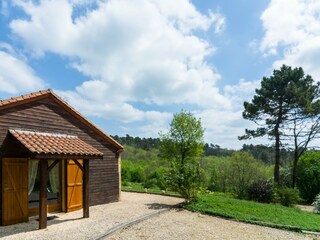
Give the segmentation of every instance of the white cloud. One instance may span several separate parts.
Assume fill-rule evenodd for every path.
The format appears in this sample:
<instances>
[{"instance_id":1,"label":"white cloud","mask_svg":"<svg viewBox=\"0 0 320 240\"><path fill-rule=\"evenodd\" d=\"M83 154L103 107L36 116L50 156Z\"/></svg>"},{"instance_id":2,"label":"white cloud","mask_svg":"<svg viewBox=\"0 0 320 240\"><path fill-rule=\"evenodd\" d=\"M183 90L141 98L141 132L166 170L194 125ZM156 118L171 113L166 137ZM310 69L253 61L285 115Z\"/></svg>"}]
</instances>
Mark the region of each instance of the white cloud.
<instances>
[{"instance_id":1,"label":"white cloud","mask_svg":"<svg viewBox=\"0 0 320 240\"><path fill-rule=\"evenodd\" d=\"M226 85L224 88L224 96L230 100L232 104L232 109L225 109L221 110L217 109L207 109L194 112L196 116L201 118L203 125L205 129L205 141L212 143L218 143L222 146L232 149L237 149L241 148L244 143L248 144L253 141L238 141L238 136L244 135L246 128L251 129L255 129L257 126L252 122L243 119L242 114L244 101L251 101L255 93L255 89L259 87L261 81L248 81L244 79L240 79L238 83L234 85ZM259 140L254 139L255 143L261 143L264 141L263 139Z\"/></svg>"},{"instance_id":2,"label":"white cloud","mask_svg":"<svg viewBox=\"0 0 320 240\"><path fill-rule=\"evenodd\" d=\"M241 109L244 101L250 101L255 93L255 89L259 88L260 86L261 81L260 80L254 81L248 81L244 79L240 79L239 83L235 85L226 85L224 88L224 95L230 99L231 99L233 108L237 109Z\"/></svg>"},{"instance_id":3,"label":"white cloud","mask_svg":"<svg viewBox=\"0 0 320 240\"><path fill-rule=\"evenodd\" d=\"M252 143L255 144L266 143L266 139L262 138L252 140L240 141L238 140L238 136L241 136L245 134L245 129L255 129L257 126L252 122L242 119L242 109L231 111L218 111L211 109L202 111L196 112L195 113L196 116L201 118L202 124L205 129L205 142L219 144L220 146L232 149L240 149L243 144L248 144Z\"/></svg>"},{"instance_id":4,"label":"white cloud","mask_svg":"<svg viewBox=\"0 0 320 240\"><path fill-rule=\"evenodd\" d=\"M76 92L81 93L82 97L91 98L91 89L98 84L104 87L99 90L103 96L113 96L123 104L130 101L161 105L185 103L195 104L201 107L214 106L229 107L230 103L219 91L215 84L220 77L218 73L206 63L205 58L214 52L214 48L192 32L197 30L206 31L213 27L215 32L220 32L223 27L225 21L221 14L210 12L206 15L202 14L187 0L172 1L166 0L161 1L145 0L132 1L126 0L112 0L104 2L98 2L98 7L74 19L72 17L74 7L69 1L59 0L55 1L42 1L37 5L29 1L15 1L30 16L30 20L22 19L16 19L10 23L12 31L23 39L29 49L36 55L40 57L48 51L69 57L74 67L84 74L98 80L88 81L77 88Z\"/></svg>"},{"instance_id":5,"label":"white cloud","mask_svg":"<svg viewBox=\"0 0 320 240\"><path fill-rule=\"evenodd\" d=\"M38 77L36 75L32 69L24 62L7 52L0 50L0 85L0 92L4 92L8 93L15 94L22 92L31 92L36 90L43 89L45 86L44 82ZM9 45L6 45L6 49L7 48L11 49ZM1 46L4 46L4 44L0 44L0 48L1 50Z\"/></svg>"},{"instance_id":6,"label":"white cloud","mask_svg":"<svg viewBox=\"0 0 320 240\"><path fill-rule=\"evenodd\" d=\"M320 63L320 13L320 1L316 0L272 0L267 8L263 13L261 17L265 31L265 34L261 42L260 49L267 55L274 55L278 54L281 58L274 63L273 67L278 68L283 64L294 66L302 66L306 73L311 74L316 80L320 80L320 71L318 67Z\"/></svg>"},{"instance_id":7,"label":"white cloud","mask_svg":"<svg viewBox=\"0 0 320 240\"><path fill-rule=\"evenodd\" d=\"M220 77L218 71L206 62L206 58L215 52L215 48L194 32L211 31L220 35L225 25L225 19L221 14L210 11L206 14L202 14L187 0L158 0L122 0L98 1L95 9L87 10L80 16L74 16L75 7L93 3L89 0L57 1L40 1L39 5L28 1L16 1L14 2L29 15L31 19L14 19L10 25L13 33L21 38L28 50L37 57L44 57L48 51L68 58L72 66L91 79L82 83L73 90L65 91L56 90L57 93L85 115L120 121L123 129L132 134L143 136L156 136L160 130L166 131L168 124L172 117L172 113L166 111L142 110L138 106L142 105L156 106L162 109L180 104L198 109L195 113L197 117L201 117L206 131L206 140L230 148L241 147L242 142L237 143L237 136L243 134L245 128L249 123L243 120L241 115L243 98L248 98L253 95L256 82L241 81L236 85L229 85L224 88L224 92L220 92L216 84Z\"/></svg>"}]
</instances>

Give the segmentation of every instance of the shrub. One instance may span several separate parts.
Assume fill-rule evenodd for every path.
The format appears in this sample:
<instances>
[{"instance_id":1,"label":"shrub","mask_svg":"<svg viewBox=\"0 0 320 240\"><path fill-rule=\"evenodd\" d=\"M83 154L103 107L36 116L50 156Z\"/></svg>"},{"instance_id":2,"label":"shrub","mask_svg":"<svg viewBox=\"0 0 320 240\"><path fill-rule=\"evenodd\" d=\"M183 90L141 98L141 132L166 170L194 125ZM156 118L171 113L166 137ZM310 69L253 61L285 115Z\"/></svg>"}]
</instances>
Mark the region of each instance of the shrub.
<instances>
[{"instance_id":1,"label":"shrub","mask_svg":"<svg viewBox=\"0 0 320 240\"><path fill-rule=\"evenodd\" d=\"M232 155L230 164L227 170L229 181L227 182L230 186L231 190L235 193L237 197L241 199L248 198L248 188L256 181L261 178L267 178L264 169L264 164L260 161L253 158L254 157L247 152L240 151L242 152L236 152Z\"/></svg>"},{"instance_id":2,"label":"shrub","mask_svg":"<svg viewBox=\"0 0 320 240\"><path fill-rule=\"evenodd\" d=\"M280 204L284 206L291 207L299 201L299 193L297 189L294 189L286 187L280 187L282 188L278 188L276 192L275 201L280 203Z\"/></svg>"},{"instance_id":3,"label":"shrub","mask_svg":"<svg viewBox=\"0 0 320 240\"><path fill-rule=\"evenodd\" d=\"M122 186L129 186L130 185L129 182L125 181L122 181Z\"/></svg>"},{"instance_id":4,"label":"shrub","mask_svg":"<svg viewBox=\"0 0 320 240\"><path fill-rule=\"evenodd\" d=\"M133 163L131 161L125 160L121 162L123 163L122 164L121 169L122 181L135 182L141 183L145 181L145 178L144 167Z\"/></svg>"},{"instance_id":5,"label":"shrub","mask_svg":"<svg viewBox=\"0 0 320 240\"><path fill-rule=\"evenodd\" d=\"M157 186L158 182L158 180L154 178L152 178L147 180L143 183L143 187L146 188L152 188Z\"/></svg>"},{"instance_id":6,"label":"shrub","mask_svg":"<svg viewBox=\"0 0 320 240\"><path fill-rule=\"evenodd\" d=\"M291 187L292 183L292 166L289 166L285 167L281 167L280 170L280 186L285 187Z\"/></svg>"},{"instance_id":7,"label":"shrub","mask_svg":"<svg viewBox=\"0 0 320 240\"><path fill-rule=\"evenodd\" d=\"M127 161L123 160L121 166L121 171L122 181L129 181L130 183L131 179L131 173L134 166L133 165L130 161Z\"/></svg>"},{"instance_id":8,"label":"shrub","mask_svg":"<svg viewBox=\"0 0 320 240\"><path fill-rule=\"evenodd\" d=\"M214 168L213 168L211 180L212 185L211 188L210 186L211 190L223 192L231 191L231 186L230 181L231 175L231 163L230 159L224 159L224 161L222 162L218 162Z\"/></svg>"},{"instance_id":9,"label":"shrub","mask_svg":"<svg viewBox=\"0 0 320 240\"><path fill-rule=\"evenodd\" d=\"M132 172L131 173L131 180L132 182L136 182L141 183L145 181L145 177L144 168L141 166L136 166Z\"/></svg>"},{"instance_id":10,"label":"shrub","mask_svg":"<svg viewBox=\"0 0 320 240\"><path fill-rule=\"evenodd\" d=\"M316 197L313 203L311 204L314 206L314 210L316 213L320 213L320 192Z\"/></svg>"},{"instance_id":11,"label":"shrub","mask_svg":"<svg viewBox=\"0 0 320 240\"><path fill-rule=\"evenodd\" d=\"M301 195L306 201L311 203L319 192L320 186L320 152L318 151L311 151L303 155L299 161L298 166L298 171L297 178L298 176L297 186L300 191Z\"/></svg>"},{"instance_id":12,"label":"shrub","mask_svg":"<svg viewBox=\"0 0 320 240\"><path fill-rule=\"evenodd\" d=\"M150 171L149 175L147 176L147 180L146 182L152 179L156 179L151 181L156 182L155 186L159 187L161 190L166 190L167 186L166 187L166 182L164 178L164 175L166 171L166 168L162 167L159 167L155 169L157 170Z\"/></svg>"},{"instance_id":13,"label":"shrub","mask_svg":"<svg viewBox=\"0 0 320 240\"><path fill-rule=\"evenodd\" d=\"M269 203L272 201L274 192L273 190L273 186L272 182L267 180L261 179L260 179L252 183L248 189L248 195L250 200L252 200L260 202Z\"/></svg>"},{"instance_id":14,"label":"shrub","mask_svg":"<svg viewBox=\"0 0 320 240\"><path fill-rule=\"evenodd\" d=\"M174 191L178 191L182 196L188 199L192 199L192 198L196 197L197 194L199 189L199 166L192 164L184 164L183 166L177 167L175 166L166 172L165 177L166 182L170 188L170 189Z\"/></svg>"}]
</instances>

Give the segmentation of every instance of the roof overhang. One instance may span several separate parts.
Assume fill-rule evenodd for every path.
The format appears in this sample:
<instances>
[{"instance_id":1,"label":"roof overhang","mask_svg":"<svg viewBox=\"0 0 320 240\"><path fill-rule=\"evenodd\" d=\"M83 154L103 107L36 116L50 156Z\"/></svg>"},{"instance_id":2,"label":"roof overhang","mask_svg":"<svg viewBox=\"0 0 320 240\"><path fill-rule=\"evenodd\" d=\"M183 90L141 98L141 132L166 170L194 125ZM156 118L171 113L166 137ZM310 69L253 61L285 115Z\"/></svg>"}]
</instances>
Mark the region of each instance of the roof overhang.
<instances>
[{"instance_id":1,"label":"roof overhang","mask_svg":"<svg viewBox=\"0 0 320 240\"><path fill-rule=\"evenodd\" d=\"M9 129L9 134L14 138L29 152L31 157L35 159L103 159L103 153L74 135L70 135L57 133L41 132L28 130L14 129Z\"/></svg>"}]
</instances>

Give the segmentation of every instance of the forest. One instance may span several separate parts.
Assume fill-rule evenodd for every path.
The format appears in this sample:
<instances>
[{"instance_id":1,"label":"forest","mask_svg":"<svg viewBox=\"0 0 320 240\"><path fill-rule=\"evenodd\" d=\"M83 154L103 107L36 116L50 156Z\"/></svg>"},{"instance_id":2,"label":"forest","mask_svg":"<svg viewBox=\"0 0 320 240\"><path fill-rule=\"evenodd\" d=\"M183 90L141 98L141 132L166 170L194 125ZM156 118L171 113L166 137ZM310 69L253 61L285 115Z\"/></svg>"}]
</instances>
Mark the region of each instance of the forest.
<instances>
[{"instance_id":1,"label":"forest","mask_svg":"<svg viewBox=\"0 0 320 240\"><path fill-rule=\"evenodd\" d=\"M253 193L250 196L250 188L257 188L257 184L267 192L268 183L272 182L274 163L274 147L270 147L262 145L251 145L244 144L241 150L232 150L220 147L219 145L206 143L204 146L204 152L199 161L201 174L199 175L202 188L210 191L227 192L235 193L239 198L244 199L256 198ZM160 138L147 138L133 137L129 135L122 137L115 135L113 138L124 145L125 150L122 156L122 184L125 186L135 183L141 184L145 188L158 188L164 191L169 190L166 184L165 177L165 173L170 167L168 162L162 160L159 155ZM281 152L282 163L281 164L281 185L289 189L292 176L291 170L292 166L292 162L294 151L283 149ZM317 184L310 197L309 190L305 190L305 199L309 201L318 193ZM309 154L320 159L320 153L316 151ZM304 176L305 179L312 177L313 176ZM263 199L263 201L272 201L269 199ZM307 186L301 186L304 190ZM290 195L296 193L287 193ZM297 199L297 196L292 197Z\"/></svg>"}]
</instances>

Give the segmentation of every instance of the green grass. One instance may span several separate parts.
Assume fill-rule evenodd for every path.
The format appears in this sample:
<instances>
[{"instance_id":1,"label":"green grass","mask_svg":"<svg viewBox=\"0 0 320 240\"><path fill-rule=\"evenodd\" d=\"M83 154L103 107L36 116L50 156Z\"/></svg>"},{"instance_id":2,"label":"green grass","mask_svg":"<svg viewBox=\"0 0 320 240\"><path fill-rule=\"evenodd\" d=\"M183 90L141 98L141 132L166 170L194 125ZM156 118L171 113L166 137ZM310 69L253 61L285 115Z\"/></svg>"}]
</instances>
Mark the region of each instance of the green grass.
<instances>
[{"instance_id":1,"label":"green grass","mask_svg":"<svg viewBox=\"0 0 320 240\"><path fill-rule=\"evenodd\" d=\"M141 192L144 193L151 193L165 195L180 196L179 193L171 191L164 191L160 189L157 187L147 188L149 189L144 188L141 183L135 183L131 182L126 185L127 186L122 185L122 190L125 191Z\"/></svg>"},{"instance_id":2,"label":"green grass","mask_svg":"<svg viewBox=\"0 0 320 240\"><path fill-rule=\"evenodd\" d=\"M190 210L212 215L234 219L245 222L253 223L261 225L297 231L303 230L320 232L320 215L302 211L296 208L285 207L280 205L259 203L250 201L235 199L224 194L215 193L213 194L206 194L200 195L197 201L186 203L185 207Z\"/></svg>"}]
</instances>

